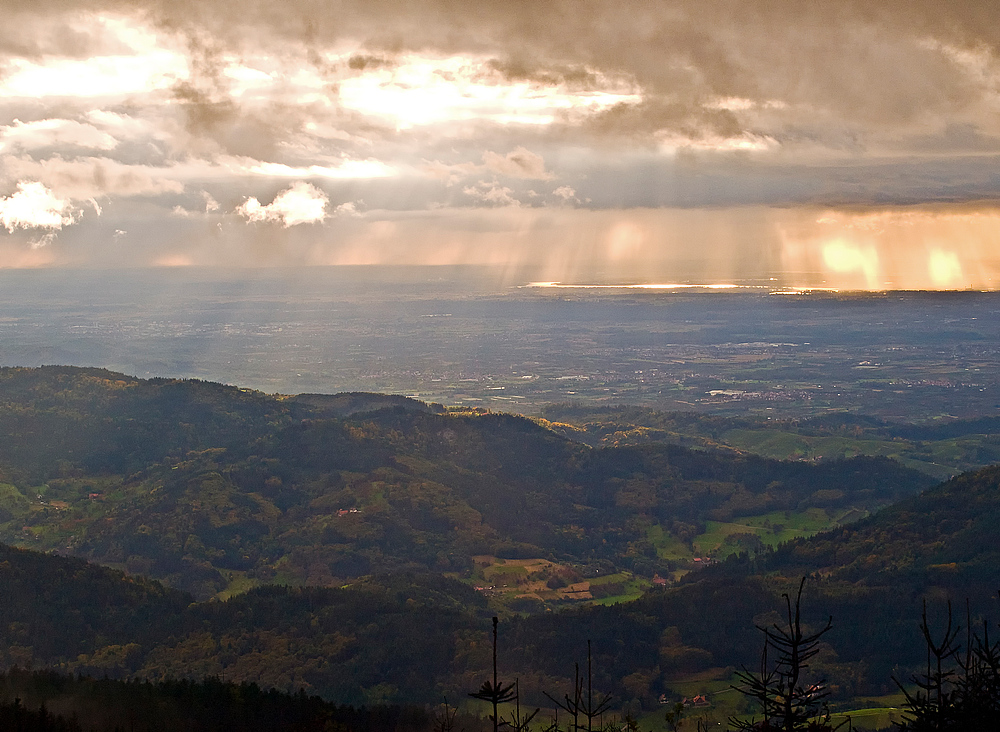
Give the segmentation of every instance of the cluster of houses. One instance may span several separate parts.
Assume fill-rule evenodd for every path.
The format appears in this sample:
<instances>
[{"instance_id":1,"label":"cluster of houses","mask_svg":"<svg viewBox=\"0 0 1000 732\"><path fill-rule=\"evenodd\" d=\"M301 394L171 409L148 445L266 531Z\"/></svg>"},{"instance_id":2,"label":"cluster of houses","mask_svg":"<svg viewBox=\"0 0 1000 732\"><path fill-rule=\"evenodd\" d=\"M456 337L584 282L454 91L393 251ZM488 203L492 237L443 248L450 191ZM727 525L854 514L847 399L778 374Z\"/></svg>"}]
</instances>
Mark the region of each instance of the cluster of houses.
<instances>
[{"instance_id":1,"label":"cluster of houses","mask_svg":"<svg viewBox=\"0 0 1000 732\"><path fill-rule=\"evenodd\" d=\"M701 694L690 698L686 697L682 698L681 703L687 708L700 708L712 706L710 702L707 698L707 694ZM671 703L671 701L665 694L661 694L658 699L659 705L665 705Z\"/></svg>"}]
</instances>

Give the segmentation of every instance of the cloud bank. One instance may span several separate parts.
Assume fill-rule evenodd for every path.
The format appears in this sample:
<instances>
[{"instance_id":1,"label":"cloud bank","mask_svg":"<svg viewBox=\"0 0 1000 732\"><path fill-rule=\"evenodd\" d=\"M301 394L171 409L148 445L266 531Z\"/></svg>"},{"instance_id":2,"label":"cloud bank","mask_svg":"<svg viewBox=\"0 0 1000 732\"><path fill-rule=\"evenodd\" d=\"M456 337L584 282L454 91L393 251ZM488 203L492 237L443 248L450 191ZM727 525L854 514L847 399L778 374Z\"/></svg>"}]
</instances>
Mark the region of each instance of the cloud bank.
<instances>
[{"instance_id":1,"label":"cloud bank","mask_svg":"<svg viewBox=\"0 0 1000 732\"><path fill-rule=\"evenodd\" d=\"M901 278L930 287L987 286L997 281L991 225L1000 197L1000 32L992 2L918 0L734 3L715 0L514 3L444 0L169 2L165 0L9 0L0 39L0 193L5 248L31 245L24 232L58 233L46 265L224 261L270 264L355 260L361 240L407 261L526 261L548 247L564 271L666 261L707 258L713 236L753 255L730 257L748 269L764 244L783 255L766 257L777 273L813 272L861 287L882 287ZM545 221L557 221L578 237L560 236L522 246ZM589 244L588 225L619 221L608 247ZM732 211L750 211L768 226L752 228ZM909 246L920 267L904 266L900 248ZM506 215L523 225L493 234ZM858 223L880 221L882 240ZM280 242L270 247L255 238L266 230ZM101 208L102 216L79 216L85 207ZM387 231L411 238L388 245ZM675 232L651 220L681 222ZM118 242L127 238L134 247L124 256Z\"/></svg>"}]
</instances>

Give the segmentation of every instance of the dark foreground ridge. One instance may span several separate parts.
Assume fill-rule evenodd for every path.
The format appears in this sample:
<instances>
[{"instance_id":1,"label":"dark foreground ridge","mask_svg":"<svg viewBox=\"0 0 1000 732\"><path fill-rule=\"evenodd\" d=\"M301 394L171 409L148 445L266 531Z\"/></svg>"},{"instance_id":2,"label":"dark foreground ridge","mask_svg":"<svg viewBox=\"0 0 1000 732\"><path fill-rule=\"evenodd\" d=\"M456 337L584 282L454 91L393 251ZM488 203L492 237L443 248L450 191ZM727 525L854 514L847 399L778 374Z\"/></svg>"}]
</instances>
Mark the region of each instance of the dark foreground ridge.
<instances>
[{"instance_id":1,"label":"dark foreground ridge","mask_svg":"<svg viewBox=\"0 0 1000 732\"><path fill-rule=\"evenodd\" d=\"M330 703L303 692L291 694L273 689L262 689L254 683L226 683L217 678L208 678L200 681L176 680L158 682L126 681L66 675L50 671L29 672L16 668L0 675L0 729L10 732L232 732L324 732L331 730L358 732L430 732L434 724L433 712L420 707L378 706L360 709ZM461 723L478 726L478 719L462 717Z\"/></svg>"}]
</instances>

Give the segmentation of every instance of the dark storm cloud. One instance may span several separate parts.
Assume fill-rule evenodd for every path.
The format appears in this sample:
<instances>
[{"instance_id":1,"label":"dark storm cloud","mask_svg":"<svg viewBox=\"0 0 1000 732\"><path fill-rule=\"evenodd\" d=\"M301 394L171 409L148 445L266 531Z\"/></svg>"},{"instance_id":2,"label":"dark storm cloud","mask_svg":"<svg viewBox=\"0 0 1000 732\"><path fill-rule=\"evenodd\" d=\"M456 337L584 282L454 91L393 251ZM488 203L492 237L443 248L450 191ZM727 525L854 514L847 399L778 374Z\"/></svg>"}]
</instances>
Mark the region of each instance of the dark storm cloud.
<instances>
[{"instance_id":1,"label":"dark storm cloud","mask_svg":"<svg viewBox=\"0 0 1000 732\"><path fill-rule=\"evenodd\" d=\"M666 128L689 136L765 133L779 140L852 133L875 145L877 135L915 125L927 128L969 114L963 124L997 127L973 107L982 102L985 89L954 54L982 53L994 60L998 35L991 3L887 2L883 3L782 1L751 3L696 1L665 3L633 2L478 2L373 0L369 2L214 0L192 2L88 0L78 3L13 1L13 11L32 16L99 9L134 14L188 39L192 80L178 87L193 126L210 131L233 113L219 93L220 56L262 50L272 54L300 47L323 51L347 41L365 50L351 54L347 67L358 72L391 65L395 56L405 51L486 56L484 66L511 80L584 89L601 88L600 72L632 81L643 91L644 103L608 110L586 128L600 137L635 137ZM38 48L58 46L67 54L93 52L100 38L76 38L65 24L62 31L35 34ZM717 100L731 98L751 106L738 110L719 108ZM785 106L780 113L759 108L775 101ZM322 53L311 56L321 66Z\"/></svg>"},{"instance_id":2,"label":"dark storm cloud","mask_svg":"<svg viewBox=\"0 0 1000 732\"><path fill-rule=\"evenodd\" d=\"M150 14L166 27L188 32L203 29L237 49L261 40L326 45L345 38L359 41L373 52L392 54L404 50L434 50L445 53L496 54L492 64L513 79L573 78L586 82L593 68L632 75L645 89L693 104L703 95L744 97L759 100L778 98L841 111L860 120L902 123L921 113L965 102L977 95L952 64L933 48L919 45L934 40L968 49L997 49L995 6L987 3L892 2L781 2L743 3L694 1L681 3L617 2L394 2L336 3L302 0L279 4L219 2L150 4Z\"/></svg>"}]
</instances>

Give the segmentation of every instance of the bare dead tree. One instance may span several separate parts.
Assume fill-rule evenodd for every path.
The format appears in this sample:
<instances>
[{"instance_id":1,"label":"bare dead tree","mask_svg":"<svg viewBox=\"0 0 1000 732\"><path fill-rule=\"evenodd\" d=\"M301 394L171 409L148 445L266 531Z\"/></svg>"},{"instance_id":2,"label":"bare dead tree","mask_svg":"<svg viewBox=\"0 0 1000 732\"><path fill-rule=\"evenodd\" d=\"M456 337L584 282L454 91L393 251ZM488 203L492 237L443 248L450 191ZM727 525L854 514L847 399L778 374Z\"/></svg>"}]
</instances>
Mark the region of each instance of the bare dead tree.
<instances>
[{"instance_id":1,"label":"bare dead tree","mask_svg":"<svg viewBox=\"0 0 1000 732\"><path fill-rule=\"evenodd\" d=\"M433 732L455 732L455 722L458 710L456 707L451 707L448 703L446 696L441 705L439 710L434 712L433 717Z\"/></svg>"},{"instance_id":2,"label":"bare dead tree","mask_svg":"<svg viewBox=\"0 0 1000 732\"><path fill-rule=\"evenodd\" d=\"M530 723L540 711L540 707L522 717L519 699L519 687L518 680L515 678L514 687L514 698L515 710L510 714L509 721L504 719L502 723L509 727L514 732L526 732L529 728Z\"/></svg>"},{"instance_id":3,"label":"bare dead tree","mask_svg":"<svg viewBox=\"0 0 1000 732\"><path fill-rule=\"evenodd\" d=\"M580 730L579 719L582 701L582 680L580 676L579 663L575 663L574 692L572 699L568 694L564 695L564 700L560 701L552 696L547 692L542 692L556 705L557 709L561 709L565 711L573 717L572 732L577 732ZM556 726L558 722L558 712L557 710Z\"/></svg>"},{"instance_id":4,"label":"bare dead tree","mask_svg":"<svg viewBox=\"0 0 1000 732\"><path fill-rule=\"evenodd\" d=\"M579 663L575 663L574 692L573 699L568 694L564 696L564 700L560 701L546 692L545 695L559 708L573 716L572 732L579 732L582 728L580 721L581 716L587 720L586 732L593 732L593 721L609 709L613 699L612 695L599 695L595 701L592 673L592 643L588 639L587 672L587 692L585 697L583 691L583 680L580 675Z\"/></svg>"}]
</instances>

